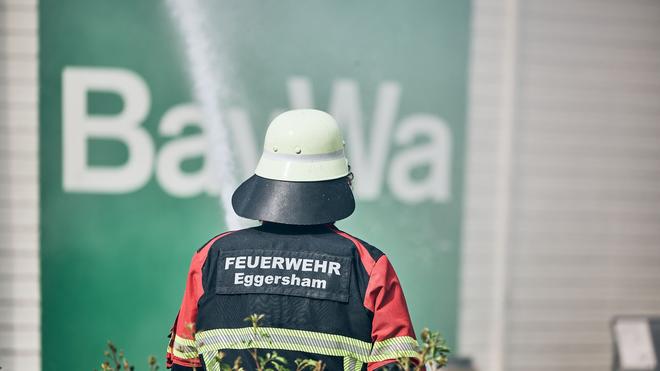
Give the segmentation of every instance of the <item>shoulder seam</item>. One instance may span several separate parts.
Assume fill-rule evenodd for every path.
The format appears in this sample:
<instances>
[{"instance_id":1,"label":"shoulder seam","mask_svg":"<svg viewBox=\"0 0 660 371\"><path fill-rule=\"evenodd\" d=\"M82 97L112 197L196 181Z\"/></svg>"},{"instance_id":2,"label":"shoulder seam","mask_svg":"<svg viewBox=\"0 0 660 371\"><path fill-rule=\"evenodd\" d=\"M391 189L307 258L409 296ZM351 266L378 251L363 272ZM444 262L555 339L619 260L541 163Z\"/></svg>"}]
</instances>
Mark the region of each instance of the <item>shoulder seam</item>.
<instances>
[{"instance_id":1,"label":"shoulder seam","mask_svg":"<svg viewBox=\"0 0 660 371\"><path fill-rule=\"evenodd\" d=\"M208 245L213 242L234 232L235 231L228 231L217 235L210 239L206 242L198 249L197 249L196 253L198 253L202 250Z\"/></svg>"},{"instance_id":2,"label":"shoulder seam","mask_svg":"<svg viewBox=\"0 0 660 371\"><path fill-rule=\"evenodd\" d=\"M349 234L335 227L331 228L336 234L352 242L356 247L360 256L362 263L365 267L366 270L368 264L367 274L371 277L371 273L374 268L376 264L376 260L374 259L366 248L356 237ZM368 258L367 263L370 263L365 265L365 260Z\"/></svg>"}]
</instances>

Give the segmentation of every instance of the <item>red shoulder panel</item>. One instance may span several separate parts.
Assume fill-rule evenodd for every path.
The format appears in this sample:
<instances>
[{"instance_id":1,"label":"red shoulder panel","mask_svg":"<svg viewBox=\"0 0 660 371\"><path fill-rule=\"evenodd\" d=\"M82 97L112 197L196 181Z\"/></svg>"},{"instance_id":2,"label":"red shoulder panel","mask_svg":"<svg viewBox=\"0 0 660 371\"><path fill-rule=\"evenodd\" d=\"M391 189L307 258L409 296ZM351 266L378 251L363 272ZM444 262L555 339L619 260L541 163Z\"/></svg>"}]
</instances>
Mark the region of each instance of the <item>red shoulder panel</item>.
<instances>
[{"instance_id":1,"label":"red shoulder panel","mask_svg":"<svg viewBox=\"0 0 660 371\"><path fill-rule=\"evenodd\" d=\"M371 274L371 271L374 266L375 262L368 251L358 239L340 230L333 226L329 227L337 234L353 242L357 249L362 263L366 270L369 275Z\"/></svg>"},{"instance_id":2,"label":"red shoulder panel","mask_svg":"<svg viewBox=\"0 0 660 371\"><path fill-rule=\"evenodd\" d=\"M415 338L414 331L401 285L393 267L385 255L382 255L375 264L371 272L370 278L365 295L364 306L374 313L372 324L372 341L375 343L398 337L405 336ZM389 359L384 361L368 363L368 370L371 371L395 361L394 359Z\"/></svg>"},{"instance_id":3,"label":"red shoulder panel","mask_svg":"<svg viewBox=\"0 0 660 371\"><path fill-rule=\"evenodd\" d=\"M372 339L375 341L380 341L399 336L407 336L414 337L414 331L412 326L405 299L399 280L391 264L384 254L375 264L372 270L368 286L365 295L365 299L364 303L365 307L374 313L372 329Z\"/></svg>"},{"instance_id":4,"label":"red shoulder panel","mask_svg":"<svg viewBox=\"0 0 660 371\"><path fill-rule=\"evenodd\" d=\"M204 293L202 282L202 268L207 258L210 249L216 241L233 232L227 232L217 236L204 245L193 257L190 266L181 306L172 330L170 342L170 349L174 349L175 345L175 338L178 337L187 340L194 341L195 325L198 311L197 304L199 300ZM182 358L178 357L168 350L167 359L167 367L169 368L174 363L182 366L191 367L201 367L201 361L197 358Z\"/></svg>"}]
</instances>

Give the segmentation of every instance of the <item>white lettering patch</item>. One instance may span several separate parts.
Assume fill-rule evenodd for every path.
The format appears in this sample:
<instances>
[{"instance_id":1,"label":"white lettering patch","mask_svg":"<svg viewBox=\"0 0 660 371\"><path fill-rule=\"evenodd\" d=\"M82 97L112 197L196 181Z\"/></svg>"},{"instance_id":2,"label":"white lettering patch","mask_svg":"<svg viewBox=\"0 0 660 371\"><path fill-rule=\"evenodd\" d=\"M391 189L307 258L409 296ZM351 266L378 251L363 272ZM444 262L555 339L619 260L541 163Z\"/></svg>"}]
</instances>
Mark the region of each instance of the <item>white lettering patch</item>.
<instances>
[{"instance_id":1,"label":"white lettering patch","mask_svg":"<svg viewBox=\"0 0 660 371\"><path fill-rule=\"evenodd\" d=\"M220 252L216 294L241 294L246 293L287 295L339 301L344 302L348 301L351 266L351 256L337 256L319 253L281 250L253 250L245 249L224 251Z\"/></svg>"}]
</instances>

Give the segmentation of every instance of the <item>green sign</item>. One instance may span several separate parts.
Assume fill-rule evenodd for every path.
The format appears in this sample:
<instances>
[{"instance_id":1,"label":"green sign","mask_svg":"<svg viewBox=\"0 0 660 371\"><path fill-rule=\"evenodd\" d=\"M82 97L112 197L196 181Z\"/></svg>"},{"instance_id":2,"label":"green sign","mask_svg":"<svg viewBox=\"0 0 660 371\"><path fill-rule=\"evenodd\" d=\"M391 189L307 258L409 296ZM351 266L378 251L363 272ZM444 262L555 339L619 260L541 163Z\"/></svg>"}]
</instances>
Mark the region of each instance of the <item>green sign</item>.
<instances>
[{"instance_id":1,"label":"green sign","mask_svg":"<svg viewBox=\"0 0 660 371\"><path fill-rule=\"evenodd\" d=\"M469 2L428 0L415 2L349 1L139 1L66 0L40 3L40 115L41 231L44 370L91 369L99 365L106 340L111 339L125 349L132 362L143 368L148 353L163 359L168 333L181 299L190 257L206 240L239 222L224 210L232 186L251 175L258 158L267 122L277 113L290 108L313 107L331 112L343 127L350 162L355 175L356 212L337 226L372 243L388 254L401 279L415 326L439 329L456 346L465 140Z\"/></svg>"}]
</instances>

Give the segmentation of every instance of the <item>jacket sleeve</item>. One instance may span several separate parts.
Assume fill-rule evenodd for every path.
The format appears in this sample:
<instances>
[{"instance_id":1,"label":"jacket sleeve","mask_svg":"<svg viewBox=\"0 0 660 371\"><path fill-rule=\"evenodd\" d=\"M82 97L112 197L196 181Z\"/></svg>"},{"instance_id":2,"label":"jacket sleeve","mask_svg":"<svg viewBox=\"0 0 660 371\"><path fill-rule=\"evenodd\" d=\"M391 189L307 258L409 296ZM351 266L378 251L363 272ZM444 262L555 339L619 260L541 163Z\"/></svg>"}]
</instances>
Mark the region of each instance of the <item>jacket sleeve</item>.
<instances>
[{"instance_id":1,"label":"jacket sleeve","mask_svg":"<svg viewBox=\"0 0 660 371\"><path fill-rule=\"evenodd\" d=\"M371 356L372 362L368 363L368 371L379 369L389 369L398 357L417 357L417 343L404 296L399 280L391 264L384 254L377 260L372 268L365 296L365 307L373 312L372 331L372 338L373 342Z\"/></svg>"},{"instance_id":2,"label":"jacket sleeve","mask_svg":"<svg viewBox=\"0 0 660 371\"><path fill-rule=\"evenodd\" d=\"M193 256L188 273L185 289L181 305L173 326L170 332L170 340L167 349L167 368L173 368L177 370L195 367L199 369L202 365L199 356L195 339L196 325L198 309L198 302L204 292L202 281L202 268L208 255L209 250L214 242L226 234L222 234L209 241Z\"/></svg>"}]
</instances>

